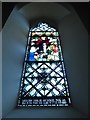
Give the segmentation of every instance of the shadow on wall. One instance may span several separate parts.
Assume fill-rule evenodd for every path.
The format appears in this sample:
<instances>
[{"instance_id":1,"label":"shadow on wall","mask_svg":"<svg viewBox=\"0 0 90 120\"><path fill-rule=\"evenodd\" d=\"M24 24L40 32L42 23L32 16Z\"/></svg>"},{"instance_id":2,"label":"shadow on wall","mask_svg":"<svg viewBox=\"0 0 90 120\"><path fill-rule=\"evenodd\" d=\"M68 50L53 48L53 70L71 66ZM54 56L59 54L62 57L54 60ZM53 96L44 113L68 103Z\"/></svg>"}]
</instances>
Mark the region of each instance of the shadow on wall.
<instances>
[{"instance_id":1,"label":"shadow on wall","mask_svg":"<svg viewBox=\"0 0 90 120\"><path fill-rule=\"evenodd\" d=\"M24 58L26 42L27 42L27 37L29 28L28 21L15 9L14 9L8 19L3 29L2 34L2 41L3 59L2 57L3 63L3 85L2 83L3 94L2 98L3 100L2 104L3 106L2 110L3 112L3 116L6 116L12 109L16 107L16 103L19 89L20 80L21 76L22 66Z\"/></svg>"}]
</instances>

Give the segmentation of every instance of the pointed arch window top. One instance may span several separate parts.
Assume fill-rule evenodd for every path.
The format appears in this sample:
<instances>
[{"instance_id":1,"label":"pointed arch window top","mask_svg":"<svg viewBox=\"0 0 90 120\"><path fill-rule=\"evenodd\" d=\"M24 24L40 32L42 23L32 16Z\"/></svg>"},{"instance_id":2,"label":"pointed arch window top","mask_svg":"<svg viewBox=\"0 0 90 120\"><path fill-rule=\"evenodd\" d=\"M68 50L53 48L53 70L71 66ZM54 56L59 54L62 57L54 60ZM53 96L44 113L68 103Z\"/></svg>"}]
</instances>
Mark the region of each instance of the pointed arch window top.
<instances>
[{"instance_id":1,"label":"pointed arch window top","mask_svg":"<svg viewBox=\"0 0 90 120\"><path fill-rule=\"evenodd\" d=\"M48 24L44 23L39 23L37 27L30 29L30 31L55 31L57 30L53 28L48 26Z\"/></svg>"}]
</instances>

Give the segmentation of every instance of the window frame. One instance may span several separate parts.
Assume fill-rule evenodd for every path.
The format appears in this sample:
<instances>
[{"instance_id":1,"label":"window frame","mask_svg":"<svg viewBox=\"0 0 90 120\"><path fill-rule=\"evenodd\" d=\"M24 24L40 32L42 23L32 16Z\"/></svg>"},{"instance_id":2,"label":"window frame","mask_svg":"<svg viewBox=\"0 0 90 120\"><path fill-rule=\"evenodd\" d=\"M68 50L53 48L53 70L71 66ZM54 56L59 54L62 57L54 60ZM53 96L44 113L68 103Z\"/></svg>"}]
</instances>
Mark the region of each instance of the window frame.
<instances>
[{"instance_id":1,"label":"window frame","mask_svg":"<svg viewBox=\"0 0 90 120\"><path fill-rule=\"evenodd\" d=\"M65 87L66 93L68 90L69 95L67 96L62 96L60 97L59 95L60 100L63 101L61 100L66 99L66 104L64 105L60 104L62 105L55 104L51 105L47 104L49 105L44 104L46 105L42 104L44 105L40 104L42 105L36 104L38 105L32 104L33 105L27 104L25 104L21 105L22 98L21 93L22 95L22 87L24 83L24 80L22 80L26 78L24 77L23 76L26 72L26 64L30 63L30 61L28 61L27 62L28 57L28 53L27 50L29 44L29 49L30 51L30 44L28 43L31 43L31 40L32 36L30 36L32 31L32 27L31 30L29 32L27 43L25 53L25 57L24 61L23 66L22 79L20 85L21 85L20 88L19 93L18 106L69 106L71 104L71 100L70 95L69 87L67 84L68 88ZM64 73L62 74L65 74L66 81L69 82L67 80L66 71L64 65L64 63L63 56L62 57L62 61L61 62L63 67L63 71ZM58 32L58 36L54 36L59 38L59 43L61 44L59 44L61 48L61 54L59 55L62 55L62 53L62 48L60 39L60 35ZM48 96L48 98L44 96L41 96L43 97L39 99L44 99L45 100L50 98ZM58 96L54 96L54 98L52 96L52 99L57 99L56 100L58 99ZM43 64L48 61L42 61ZM56 61L51 61L51 63L54 62ZM31 61L32 62L33 62L35 61ZM65 83L65 78L64 81ZM50 62L49 60L48 62ZM39 24L40 26L40 23Z\"/></svg>"}]
</instances>

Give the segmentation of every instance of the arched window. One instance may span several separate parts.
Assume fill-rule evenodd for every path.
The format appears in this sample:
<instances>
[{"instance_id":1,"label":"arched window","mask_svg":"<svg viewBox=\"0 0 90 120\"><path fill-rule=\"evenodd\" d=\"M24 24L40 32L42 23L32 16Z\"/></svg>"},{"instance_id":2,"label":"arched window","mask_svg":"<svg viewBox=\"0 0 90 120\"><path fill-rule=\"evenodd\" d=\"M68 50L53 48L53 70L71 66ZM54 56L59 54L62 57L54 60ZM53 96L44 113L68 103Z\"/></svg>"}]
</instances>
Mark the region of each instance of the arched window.
<instances>
[{"instance_id":1,"label":"arched window","mask_svg":"<svg viewBox=\"0 0 90 120\"><path fill-rule=\"evenodd\" d=\"M23 72L22 77L20 90L18 102L18 106L67 106L71 103L70 98L67 81L64 65L64 63L61 49L61 45L59 37L59 34L56 29L53 28L48 25L49 24L43 23L39 23L38 26L31 29L30 28L29 35L26 50L26 54L24 64Z\"/></svg>"}]
</instances>

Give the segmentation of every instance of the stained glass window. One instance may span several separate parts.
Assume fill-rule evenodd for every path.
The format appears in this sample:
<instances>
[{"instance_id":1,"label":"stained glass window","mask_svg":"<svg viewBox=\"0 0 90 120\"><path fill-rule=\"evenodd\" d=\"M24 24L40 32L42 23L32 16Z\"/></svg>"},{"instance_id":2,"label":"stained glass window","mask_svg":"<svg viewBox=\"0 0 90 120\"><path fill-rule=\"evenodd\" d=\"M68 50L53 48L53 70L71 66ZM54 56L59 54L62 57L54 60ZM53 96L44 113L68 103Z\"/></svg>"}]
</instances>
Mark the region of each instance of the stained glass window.
<instances>
[{"instance_id":1,"label":"stained glass window","mask_svg":"<svg viewBox=\"0 0 90 120\"><path fill-rule=\"evenodd\" d=\"M60 36L56 29L53 28L48 25L49 24L43 23L39 23L38 26L30 29L27 43L26 50L25 59L24 64L22 77L21 82L20 90L18 102L18 106L68 106L71 102L69 92L66 75L64 64L61 47L60 39L59 35Z\"/></svg>"}]
</instances>

